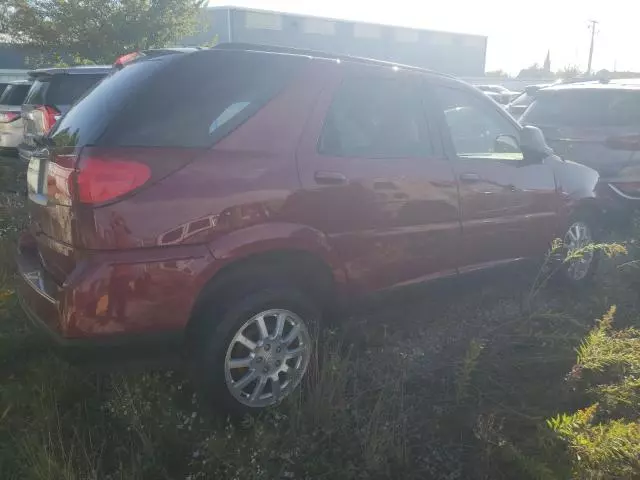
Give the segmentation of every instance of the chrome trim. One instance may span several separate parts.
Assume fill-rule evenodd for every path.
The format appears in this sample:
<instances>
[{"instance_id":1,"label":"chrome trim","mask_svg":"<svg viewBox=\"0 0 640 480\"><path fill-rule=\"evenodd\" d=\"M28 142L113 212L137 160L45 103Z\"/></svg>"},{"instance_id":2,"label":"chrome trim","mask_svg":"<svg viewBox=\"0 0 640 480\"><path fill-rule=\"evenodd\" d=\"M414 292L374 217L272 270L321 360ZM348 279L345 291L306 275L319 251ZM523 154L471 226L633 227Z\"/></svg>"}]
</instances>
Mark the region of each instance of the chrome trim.
<instances>
[{"instance_id":1,"label":"chrome trim","mask_svg":"<svg viewBox=\"0 0 640 480\"><path fill-rule=\"evenodd\" d=\"M617 194L626 199L631 200L640 200L640 197L633 196L626 194L616 187L610 183L606 184Z\"/></svg>"}]
</instances>

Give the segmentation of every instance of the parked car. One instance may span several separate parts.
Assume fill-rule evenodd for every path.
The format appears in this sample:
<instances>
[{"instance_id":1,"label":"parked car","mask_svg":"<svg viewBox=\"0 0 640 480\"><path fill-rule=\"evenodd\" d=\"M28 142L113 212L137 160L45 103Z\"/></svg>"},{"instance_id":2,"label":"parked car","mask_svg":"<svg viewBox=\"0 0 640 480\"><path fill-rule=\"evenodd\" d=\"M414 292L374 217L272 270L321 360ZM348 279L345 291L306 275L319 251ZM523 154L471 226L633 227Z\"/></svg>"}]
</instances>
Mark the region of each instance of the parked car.
<instances>
[{"instance_id":1,"label":"parked car","mask_svg":"<svg viewBox=\"0 0 640 480\"><path fill-rule=\"evenodd\" d=\"M0 153L9 153L13 154L17 152L17 146L21 141L23 134L23 124L21 116L21 106L32 83L25 80L11 82L0 96Z\"/></svg>"},{"instance_id":2,"label":"parked car","mask_svg":"<svg viewBox=\"0 0 640 480\"><path fill-rule=\"evenodd\" d=\"M544 133L547 141L557 154L596 169L601 176L601 194L610 198L610 208L624 212L640 204L640 79L621 79L600 82L594 81L555 85L537 92L533 103L521 118L521 124L538 126Z\"/></svg>"},{"instance_id":3,"label":"parked car","mask_svg":"<svg viewBox=\"0 0 640 480\"><path fill-rule=\"evenodd\" d=\"M59 68L47 68L30 71L29 75L33 83L21 109L24 126L24 137L22 142L19 146L19 154L24 161L28 162L33 154L38 152L40 147L37 143L38 139L46 135L53 127L57 120L69 110L73 104L113 70L111 66L83 66L79 67Z\"/></svg>"},{"instance_id":4,"label":"parked car","mask_svg":"<svg viewBox=\"0 0 640 480\"><path fill-rule=\"evenodd\" d=\"M514 98L507 106L507 111L518 120L526 110L533 102L536 93L541 89L549 86L552 84L541 84L535 85L527 86L524 91Z\"/></svg>"},{"instance_id":5,"label":"parked car","mask_svg":"<svg viewBox=\"0 0 640 480\"><path fill-rule=\"evenodd\" d=\"M9 84L9 82L0 82L0 95L2 95L4 91Z\"/></svg>"},{"instance_id":6,"label":"parked car","mask_svg":"<svg viewBox=\"0 0 640 480\"><path fill-rule=\"evenodd\" d=\"M316 334L326 307L364 294L545 255L553 238L565 236L571 249L584 245L597 234L593 226L596 171L555 157L538 128L522 127L478 90L451 77L383 62L289 49L231 44L186 54L135 60L99 84L61 119L47 138L47 159L32 157L28 169L30 228L21 238L17 261L22 280L18 296L28 316L64 347L149 342L168 337L186 354L188 365L208 398L232 411L252 411L272 405L291 394L303 378L314 353ZM567 280L578 284L587 280L595 267L595 254L589 253L561 268ZM171 352L166 342L161 352Z\"/></svg>"},{"instance_id":7,"label":"parked car","mask_svg":"<svg viewBox=\"0 0 640 480\"><path fill-rule=\"evenodd\" d=\"M514 92L503 86L499 85L476 85L476 88L484 92L499 103L502 104L507 104L520 94L518 92Z\"/></svg>"},{"instance_id":8,"label":"parked car","mask_svg":"<svg viewBox=\"0 0 640 480\"><path fill-rule=\"evenodd\" d=\"M493 92L488 91L484 91L486 92L483 92L486 96L490 98L504 108L506 108L506 107L508 103L508 99L501 94Z\"/></svg>"}]
</instances>

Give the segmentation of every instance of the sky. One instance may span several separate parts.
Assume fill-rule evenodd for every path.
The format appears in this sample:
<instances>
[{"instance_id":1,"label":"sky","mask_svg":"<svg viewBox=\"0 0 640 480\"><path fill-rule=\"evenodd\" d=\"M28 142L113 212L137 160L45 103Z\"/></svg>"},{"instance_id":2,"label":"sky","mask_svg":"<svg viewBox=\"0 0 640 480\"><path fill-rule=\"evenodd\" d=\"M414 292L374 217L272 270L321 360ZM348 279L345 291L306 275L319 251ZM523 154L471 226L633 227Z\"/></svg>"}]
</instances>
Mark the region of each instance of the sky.
<instances>
[{"instance_id":1,"label":"sky","mask_svg":"<svg viewBox=\"0 0 640 480\"><path fill-rule=\"evenodd\" d=\"M640 27L637 22L640 15L640 4L635 0L433 0L354 1L350 0L234 0L221 2L212 0L210 6L231 5L295 13L419 28L486 35L488 39L486 66L487 71L500 69L515 74L534 63L542 64L549 50L553 70L558 70L565 66L576 65L585 70L587 65L590 37L589 20L598 20L592 69L640 70Z\"/></svg>"}]
</instances>

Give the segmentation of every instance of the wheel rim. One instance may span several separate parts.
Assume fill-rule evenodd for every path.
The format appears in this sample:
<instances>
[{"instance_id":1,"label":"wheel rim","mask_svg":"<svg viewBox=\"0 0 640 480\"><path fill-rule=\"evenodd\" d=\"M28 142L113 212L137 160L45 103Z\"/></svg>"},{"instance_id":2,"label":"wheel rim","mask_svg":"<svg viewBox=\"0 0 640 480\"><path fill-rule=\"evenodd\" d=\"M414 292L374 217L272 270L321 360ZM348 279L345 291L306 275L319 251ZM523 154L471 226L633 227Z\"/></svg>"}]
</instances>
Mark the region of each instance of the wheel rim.
<instances>
[{"instance_id":1,"label":"wheel rim","mask_svg":"<svg viewBox=\"0 0 640 480\"><path fill-rule=\"evenodd\" d=\"M249 407L258 408L275 404L291 393L299 384L307 369L311 352L311 339L304 321L297 315L289 310L279 309L270 309L257 314L242 325L231 340L225 358L225 374L227 387L236 400Z\"/></svg>"},{"instance_id":2,"label":"wheel rim","mask_svg":"<svg viewBox=\"0 0 640 480\"><path fill-rule=\"evenodd\" d=\"M570 227L565 236L564 242L567 248L569 254L592 243L593 239L589 226L583 222L575 222ZM570 261L567 270L569 277L573 280L581 280L586 277L593 261L594 255L594 251L584 251L580 257Z\"/></svg>"}]
</instances>

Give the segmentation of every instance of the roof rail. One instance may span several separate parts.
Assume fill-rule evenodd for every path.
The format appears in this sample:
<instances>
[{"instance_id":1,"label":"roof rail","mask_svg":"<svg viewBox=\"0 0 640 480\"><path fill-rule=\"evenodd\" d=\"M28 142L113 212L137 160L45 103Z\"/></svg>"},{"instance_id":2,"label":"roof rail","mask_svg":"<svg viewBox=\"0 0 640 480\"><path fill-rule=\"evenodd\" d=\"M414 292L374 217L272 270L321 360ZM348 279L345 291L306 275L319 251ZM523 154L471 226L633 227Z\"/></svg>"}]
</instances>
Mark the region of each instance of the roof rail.
<instances>
[{"instance_id":1,"label":"roof rail","mask_svg":"<svg viewBox=\"0 0 640 480\"><path fill-rule=\"evenodd\" d=\"M213 49L238 50L245 50L270 53L277 53L299 55L361 64L365 65L399 67L405 69L423 72L453 78L455 76L444 73L420 67L403 64L396 62L342 54L310 49L303 49L285 46L259 44L231 42L217 44Z\"/></svg>"}]
</instances>

